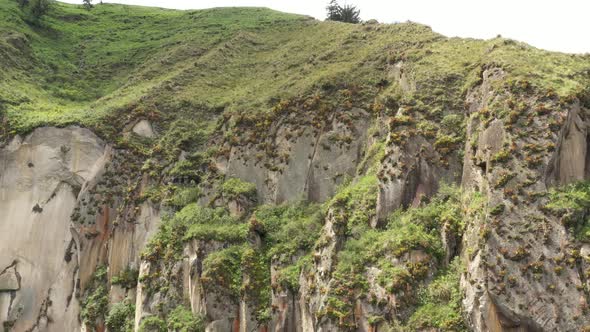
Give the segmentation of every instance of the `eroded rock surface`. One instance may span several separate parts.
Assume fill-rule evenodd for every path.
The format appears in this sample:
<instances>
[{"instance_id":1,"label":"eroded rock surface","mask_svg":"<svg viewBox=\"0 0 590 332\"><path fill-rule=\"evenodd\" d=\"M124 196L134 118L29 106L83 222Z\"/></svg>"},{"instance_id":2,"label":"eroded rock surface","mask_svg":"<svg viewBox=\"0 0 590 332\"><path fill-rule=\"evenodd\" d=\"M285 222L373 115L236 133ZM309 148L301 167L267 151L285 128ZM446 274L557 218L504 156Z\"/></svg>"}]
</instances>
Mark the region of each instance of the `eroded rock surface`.
<instances>
[{"instance_id":1,"label":"eroded rock surface","mask_svg":"<svg viewBox=\"0 0 590 332\"><path fill-rule=\"evenodd\" d=\"M73 331L79 328L79 306L75 294L78 281L78 256L75 252L70 256L66 255L72 239L70 227L70 215L74 207L80 189L92 173L92 169L104 153L105 143L88 130L76 127L60 128L40 128L23 138L17 137L6 147L0 150L0 238L1 247L0 265L3 272L0 276L0 321L9 323L15 331L35 330L42 331Z\"/></svg>"}]
</instances>

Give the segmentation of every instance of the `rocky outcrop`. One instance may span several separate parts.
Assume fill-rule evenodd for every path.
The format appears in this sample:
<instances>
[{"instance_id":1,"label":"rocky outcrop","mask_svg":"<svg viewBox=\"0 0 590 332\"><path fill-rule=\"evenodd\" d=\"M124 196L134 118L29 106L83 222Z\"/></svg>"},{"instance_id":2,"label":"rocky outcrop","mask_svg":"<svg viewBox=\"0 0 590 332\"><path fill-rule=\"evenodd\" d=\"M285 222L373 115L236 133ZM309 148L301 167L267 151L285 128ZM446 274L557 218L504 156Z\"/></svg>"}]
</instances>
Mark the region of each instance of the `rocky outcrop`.
<instances>
[{"instance_id":1,"label":"rocky outcrop","mask_svg":"<svg viewBox=\"0 0 590 332\"><path fill-rule=\"evenodd\" d=\"M96 164L104 155L105 143L88 130L76 127L58 128L38 128L25 138L15 137L10 144L0 151L0 242L2 246L0 284L0 317L5 329L9 327L15 331L73 331L79 328L79 304L76 296L79 276L78 253L73 246L70 217L81 188L90 177Z\"/></svg>"},{"instance_id":2,"label":"rocky outcrop","mask_svg":"<svg viewBox=\"0 0 590 332\"><path fill-rule=\"evenodd\" d=\"M156 135L153 128L151 123L147 120L143 119L138 122L133 126L132 131L134 133L142 137L147 138L152 138Z\"/></svg>"},{"instance_id":3,"label":"rocky outcrop","mask_svg":"<svg viewBox=\"0 0 590 332\"><path fill-rule=\"evenodd\" d=\"M25 138L18 137L0 151L1 172L0 179L0 209L4 211L0 219L3 254L0 261L3 270L0 276L0 320L4 322L4 329L14 331L74 331L80 328L80 299L99 265L109 265L109 280L127 268L139 267L139 255L148 238L157 228L160 212L147 202L123 208L117 214L117 207L123 205L114 192L111 196L98 188L116 188L115 179L105 183L105 178L119 167L117 156L125 153L112 148L89 130L77 127L57 128L38 128ZM111 302L119 302L128 295L118 286L112 286ZM124 211L134 211L133 223L126 222Z\"/></svg>"},{"instance_id":4,"label":"rocky outcrop","mask_svg":"<svg viewBox=\"0 0 590 332\"><path fill-rule=\"evenodd\" d=\"M280 158L265 155L258 146L232 147L228 160L222 159L218 163L227 177L237 177L249 182L256 184L259 202L279 204L286 201L301 199L322 202L333 196L336 187L347 177L354 177L357 168L366 150L366 135L369 124L366 120L369 114L361 109L353 109L341 118L332 117L319 129L300 127L288 123L289 118L277 121L272 127L263 143L274 148L273 155Z\"/></svg>"},{"instance_id":5,"label":"rocky outcrop","mask_svg":"<svg viewBox=\"0 0 590 332\"><path fill-rule=\"evenodd\" d=\"M487 207L469 221L465 235L463 253L467 262L467 271L461 284L466 294L464 304L470 326L474 331L577 331L588 325L588 296L583 289L584 282L575 264L564 263L578 252L574 240L560 221L544 209L547 185L560 185L586 178L586 150L587 138L583 112L579 105L564 105L549 97L535 97L530 94L516 94L521 109L511 112L508 118L489 117L486 113L490 104L505 102L507 91L492 88L494 80L500 79L501 71L491 69L484 72L483 84L469 96L471 117L464 163L463 186L467 192L484 194ZM523 110L531 110L525 118ZM509 107L515 102L508 101Z\"/></svg>"},{"instance_id":6,"label":"rocky outcrop","mask_svg":"<svg viewBox=\"0 0 590 332\"><path fill-rule=\"evenodd\" d=\"M558 136L557 147L550 162L549 162L545 176L547 185L552 186L567 184L573 182L586 179L590 177L590 156L588 152L588 145L589 131L588 133L589 117L588 110L581 107L579 103L575 103L569 110L565 123Z\"/></svg>"}]
</instances>

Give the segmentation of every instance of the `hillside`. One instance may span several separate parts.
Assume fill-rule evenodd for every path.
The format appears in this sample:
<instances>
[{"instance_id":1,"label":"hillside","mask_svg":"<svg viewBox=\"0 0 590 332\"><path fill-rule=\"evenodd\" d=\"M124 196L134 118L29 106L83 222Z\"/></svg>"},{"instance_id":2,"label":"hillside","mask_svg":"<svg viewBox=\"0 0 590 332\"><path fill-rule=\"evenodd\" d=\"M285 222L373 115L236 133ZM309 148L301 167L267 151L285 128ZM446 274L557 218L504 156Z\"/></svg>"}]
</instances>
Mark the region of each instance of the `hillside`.
<instances>
[{"instance_id":1,"label":"hillside","mask_svg":"<svg viewBox=\"0 0 590 332\"><path fill-rule=\"evenodd\" d=\"M59 2L39 23L28 20L13 0L0 1L0 212L0 286L0 320L5 331L131 331L505 331L585 331L590 328L590 274L589 193L590 56L548 52L505 38L486 40L448 38L412 22L395 24L321 22L308 17L259 8L219 8L185 11L100 3L91 10Z\"/></svg>"}]
</instances>

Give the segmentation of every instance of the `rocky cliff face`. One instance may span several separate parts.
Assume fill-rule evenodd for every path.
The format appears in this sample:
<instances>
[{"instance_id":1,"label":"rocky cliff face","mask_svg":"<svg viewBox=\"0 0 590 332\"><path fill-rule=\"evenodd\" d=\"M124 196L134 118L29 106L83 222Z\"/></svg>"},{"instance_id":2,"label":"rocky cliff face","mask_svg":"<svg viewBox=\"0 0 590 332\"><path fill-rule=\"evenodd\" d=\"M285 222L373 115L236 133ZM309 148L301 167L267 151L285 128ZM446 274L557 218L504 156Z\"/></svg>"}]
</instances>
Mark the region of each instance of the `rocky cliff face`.
<instances>
[{"instance_id":1,"label":"rocky cliff face","mask_svg":"<svg viewBox=\"0 0 590 332\"><path fill-rule=\"evenodd\" d=\"M135 224L114 228L111 210L116 206L115 201L98 203L96 190L112 162L118 163L115 156L119 153L87 129L76 127L58 128L49 127L38 129L24 138L17 136L2 151L2 241L3 245L1 285L3 329L7 330L38 331L53 331L76 330L80 328L80 299L97 267L105 264L109 264L109 277L129 266L139 266L139 253L147 240L149 232L156 229L159 219L158 212L146 204L137 207L134 212ZM114 301L119 301L126 293L114 286L109 293Z\"/></svg>"},{"instance_id":2,"label":"rocky cliff face","mask_svg":"<svg viewBox=\"0 0 590 332\"><path fill-rule=\"evenodd\" d=\"M181 12L107 5L97 7L105 16L63 4L56 7L47 26L82 45L75 55L21 20L15 4L0 2L0 34L0 52L10 59L0 65L0 143L0 331L289 331L590 331L590 197L589 172L590 58L546 52L500 37L489 41L449 39L413 23L389 25L323 22L262 9L221 9ZM144 48L125 53L114 47L140 22L145 29ZM82 23L86 32L121 23L121 34L104 39L74 34ZM186 34L160 34L163 20ZM97 90L85 96L76 88L90 85L84 79L93 80ZM29 75L29 65L21 59L45 65ZM84 52L109 52L98 62ZM29 97L14 87L19 84L33 91Z\"/></svg>"},{"instance_id":3,"label":"rocky cliff face","mask_svg":"<svg viewBox=\"0 0 590 332\"><path fill-rule=\"evenodd\" d=\"M81 127L41 128L24 137L17 136L2 149L2 201L3 267L0 277L3 329L20 331L104 329L107 307L123 302L136 305L130 318L136 330L155 328L143 323L184 303L190 311L205 318L207 331L310 331L402 329L405 322L419 321L412 328L428 329L429 324L414 318L424 305L415 299L454 261L453 271L460 280L461 307L456 308L460 321L434 327L440 330L463 328L475 331L578 331L588 326L587 262L590 250L571 235L558 216L546 209L548 188L586 179L586 109L578 100L564 105L553 97L493 88L493 82L503 78L501 69L484 70L482 83L467 95L467 124L464 155L443 149L421 132L405 141L396 141L397 133L411 131L419 121L403 107L390 120L388 129L375 125L372 138L368 136L369 114L360 109L352 109L341 119L328 118L318 130L301 129L295 138L286 137L293 125L279 120L270 127L274 133L264 144L276 146L277 153L252 159L260 149L235 145L214 161L221 179L238 178L256 185L243 190L211 186L200 203L230 209L232 219L246 221L243 240L219 235L221 231L187 238L188 228L173 229L173 244L157 241L145 248L167 207L141 198L153 180L141 168L132 151L115 148ZM256 264L257 256L267 255L268 238L272 234L255 205L299 201L324 202L315 230L317 237L311 247L269 256L270 261ZM489 111L490 104L518 103L521 112L532 109L532 114L511 112L504 118ZM460 197L436 194L443 182L462 186ZM212 263L212 256L236 248L237 262L222 256ZM388 218L393 209L408 207L408 212ZM200 179L180 186L204 186ZM355 138L333 144L335 136ZM121 281L126 270L137 276ZM388 135L382 147L376 135ZM154 247L173 247L155 253ZM251 264L243 251L251 251ZM353 180L343 187L344 176ZM295 273L288 282L283 274ZM106 276L96 278L102 268Z\"/></svg>"},{"instance_id":4,"label":"rocky cliff face","mask_svg":"<svg viewBox=\"0 0 590 332\"><path fill-rule=\"evenodd\" d=\"M580 254L587 246L576 241L560 217L546 208L548 188L585 179L587 138L584 121L586 110L577 102L567 105L559 104L551 95L541 96L530 95L530 87L514 88L511 94L493 89L490 83L501 78L503 72L491 69L484 72L484 83L468 97L472 114L468 128L470 146L466 147L462 185L467 190L484 192L487 197L487 206L480 216L470 221L463 239L468 270L461 281L467 295L464 302L470 323L477 330L501 331L507 328L518 328L529 331L550 330L579 330L588 325L587 277L582 261L587 261L588 257ZM514 111L505 118L476 116L491 104L516 102L527 115ZM572 299L567 303L560 302L562 298Z\"/></svg>"},{"instance_id":5,"label":"rocky cliff face","mask_svg":"<svg viewBox=\"0 0 590 332\"><path fill-rule=\"evenodd\" d=\"M75 127L63 128L41 128L26 137L16 137L1 151L2 169L0 182L2 219L1 292L2 313L1 319L5 330L13 329L22 331L45 330L61 331L78 329L79 310L78 299L80 268L80 258L75 234L70 218L81 189L92 176L105 153L105 143L88 130Z\"/></svg>"}]
</instances>

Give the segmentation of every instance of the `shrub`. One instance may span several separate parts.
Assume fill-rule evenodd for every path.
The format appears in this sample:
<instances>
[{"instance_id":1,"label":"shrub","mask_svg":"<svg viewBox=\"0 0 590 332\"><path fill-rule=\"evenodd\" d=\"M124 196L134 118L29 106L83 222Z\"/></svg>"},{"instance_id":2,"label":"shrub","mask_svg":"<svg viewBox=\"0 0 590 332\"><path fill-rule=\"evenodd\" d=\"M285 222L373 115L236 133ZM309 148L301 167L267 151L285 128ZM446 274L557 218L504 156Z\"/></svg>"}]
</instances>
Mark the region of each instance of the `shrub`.
<instances>
[{"instance_id":1,"label":"shrub","mask_svg":"<svg viewBox=\"0 0 590 332\"><path fill-rule=\"evenodd\" d=\"M282 288L287 289L293 292L297 292L300 286L299 281L301 270L300 264L293 264L279 270L277 274L277 282Z\"/></svg>"},{"instance_id":2,"label":"shrub","mask_svg":"<svg viewBox=\"0 0 590 332\"><path fill-rule=\"evenodd\" d=\"M201 194L201 190L197 187L186 187L184 188L177 188L174 193L170 198L166 200L166 203L177 208L181 208L189 204L197 201Z\"/></svg>"},{"instance_id":3,"label":"shrub","mask_svg":"<svg viewBox=\"0 0 590 332\"><path fill-rule=\"evenodd\" d=\"M118 276L114 276L110 282L114 285L119 285L126 289L131 289L136 287L138 279L139 271L130 267L126 267L125 269L120 272Z\"/></svg>"},{"instance_id":4,"label":"shrub","mask_svg":"<svg viewBox=\"0 0 590 332\"><path fill-rule=\"evenodd\" d=\"M201 332L205 330L204 323L202 317L195 315L188 309L181 305L180 305L168 314L167 323L168 331L181 332Z\"/></svg>"},{"instance_id":5,"label":"shrub","mask_svg":"<svg viewBox=\"0 0 590 332\"><path fill-rule=\"evenodd\" d=\"M255 219L261 225L264 236L265 243L269 245L269 256L276 259L283 257L288 260L294 255L301 250L306 251L312 248L321 233L321 229L323 225L323 214L318 204L308 204L300 202L292 204L285 204L277 206L262 206L258 208L254 215Z\"/></svg>"},{"instance_id":6,"label":"shrub","mask_svg":"<svg viewBox=\"0 0 590 332\"><path fill-rule=\"evenodd\" d=\"M26 11L36 22L42 17L47 14L54 4L54 0L19 0L19 5L21 9Z\"/></svg>"},{"instance_id":7,"label":"shrub","mask_svg":"<svg viewBox=\"0 0 590 332\"><path fill-rule=\"evenodd\" d=\"M501 150L492 156L491 161L501 163L503 163L509 160L511 156L511 154L509 150Z\"/></svg>"},{"instance_id":8,"label":"shrub","mask_svg":"<svg viewBox=\"0 0 590 332\"><path fill-rule=\"evenodd\" d=\"M338 192L328 204L331 207L341 208L346 211L348 216L347 221L348 225L354 225L363 226L368 225L369 221L375 216L376 201L378 188L378 181L376 176L372 175L368 175L359 179L353 183L345 183L339 188Z\"/></svg>"},{"instance_id":9,"label":"shrub","mask_svg":"<svg viewBox=\"0 0 590 332\"><path fill-rule=\"evenodd\" d=\"M83 0L83 7L87 10L88 10L92 9L93 5L92 4L92 0Z\"/></svg>"},{"instance_id":10,"label":"shrub","mask_svg":"<svg viewBox=\"0 0 590 332\"><path fill-rule=\"evenodd\" d=\"M493 207L490 211L490 215L495 216L499 215L503 213L505 209L505 205L502 203L499 204Z\"/></svg>"},{"instance_id":11,"label":"shrub","mask_svg":"<svg viewBox=\"0 0 590 332\"><path fill-rule=\"evenodd\" d=\"M167 332L167 328L166 323L163 319L157 316L150 316L143 319L139 328L139 332Z\"/></svg>"},{"instance_id":12,"label":"shrub","mask_svg":"<svg viewBox=\"0 0 590 332\"><path fill-rule=\"evenodd\" d=\"M103 318L107 312L108 305L107 274L107 268L103 266L98 266L87 290L86 295L82 302L82 306L80 314L83 322L89 325L93 324L98 318Z\"/></svg>"},{"instance_id":13,"label":"shrub","mask_svg":"<svg viewBox=\"0 0 590 332\"><path fill-rule=\"evenodd\" d=\"M250 199L256 199L256 188L255 184L250 183L237 178L230 178L224 182L222 187L222 191L225 197L230 200L235 199L241 196Z\"/></svg>"},{"instance_id":14,"label":"shrub","mask_svg":"<svg viewBox=\"0 0 590 332\"><path fill-rule=\"evenodd\" d=\"M126 300L119 303L114 304L110 310L105 320L106 325L111 332L134 332L134 325L135 305L131 304Z\"/></svg>"},{"instance_id":15,"label":"shrub","mask_svg":"<svg viewBox=\"0 0 590 332\"><path fill-rule=\"evenodd\" d=\"M245 240L248 232L248 225L244 223L240 223L229 215L225 209L219 208L214 209L202 207L195 203L187 206L175 215L174 220L189 226L184 238L186 240L192 239L211 240L215 240L223 242L239 242Z\"/></svg>"},{"instance_id":16,"label":"shrub","mask_svg":"<svg viewBox=\"0 0 590 332\"><path fill-rule=\"evenodd\" d=\"M203 269L202 280L205 287L221 287L229 290L231 295L236 301L240 298L242 282L242 271L241 267L242 257L245 247L241 246L231 246L231 247L218 251L212 253L207 256L203 262Z\"/></svg>"}]
</instances>

